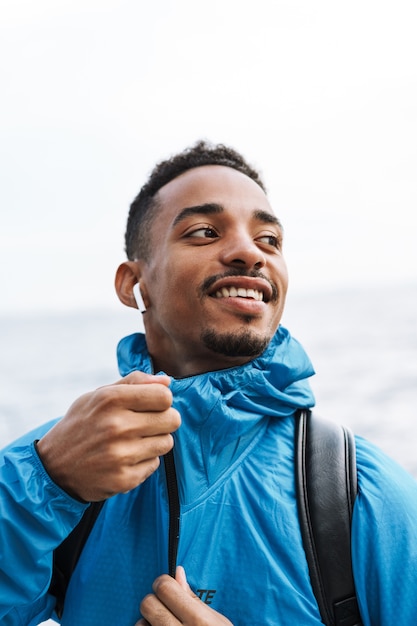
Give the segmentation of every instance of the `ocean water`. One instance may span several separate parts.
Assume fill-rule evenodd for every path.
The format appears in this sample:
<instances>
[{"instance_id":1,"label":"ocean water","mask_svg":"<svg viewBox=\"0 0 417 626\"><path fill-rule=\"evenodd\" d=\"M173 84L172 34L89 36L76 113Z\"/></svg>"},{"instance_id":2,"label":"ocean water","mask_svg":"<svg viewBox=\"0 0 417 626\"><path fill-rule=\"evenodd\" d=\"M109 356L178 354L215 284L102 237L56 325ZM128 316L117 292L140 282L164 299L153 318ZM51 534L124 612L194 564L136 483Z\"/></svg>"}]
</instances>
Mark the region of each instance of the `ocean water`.
<instances>
[{"instance_id":1,"label":"ocean water","mask_svg":"<svg viewBox=\"0 0 417 626\"><path fill-rule=\"evenodd\" d=\"M350 426L355 432L372 440L417 477L417 284L363 289L350 289L319 293L289 294L283 323L303 345L313 362L316 372L311 382L316 398L316 410L322 415ZM38 424L63 414L77 397L85 392L118 379L115 351L118 340L123 336L137 330L141 322L136 311L122 307L115 310L39 316L0 317L0 442L2 446Z\"/></svg>"},{"instance_id":2,"label":"ocean water","mask_svg":"<svg viewBox=\"0 0 417 626\"><path fill-rule=\"evenodd\" d=\"M316 411L325 417L333 419L350 427L356 433L374 442L417 478L417 467L417 284L398 286L374 287L358 290L347 290L323 294L311 294L291 299L283 322L301 342L312 359L316 374L311 380L316 399Z\"/></svg>"},{"instance_id":3,"label":"ocean water","mask_svg":"<svg viewBox=\"0 0 417 626\"><path fill-rule=\"evenodd\" d=\"M382 288L350 289L319 293L289 295L283 323L304 346L313 362L317 373L310 381L316 397L316 411L322 415L349 426L358 434L372 440L417 478L417 284ZM115 352L117 342L122 336L137 331L141 322L137 311L121 308L120 310L36 316L0 317L0 442L1 446L42 422L64 414L74 399L84 392L118 380Z\"/></svg>"}]
</instances>

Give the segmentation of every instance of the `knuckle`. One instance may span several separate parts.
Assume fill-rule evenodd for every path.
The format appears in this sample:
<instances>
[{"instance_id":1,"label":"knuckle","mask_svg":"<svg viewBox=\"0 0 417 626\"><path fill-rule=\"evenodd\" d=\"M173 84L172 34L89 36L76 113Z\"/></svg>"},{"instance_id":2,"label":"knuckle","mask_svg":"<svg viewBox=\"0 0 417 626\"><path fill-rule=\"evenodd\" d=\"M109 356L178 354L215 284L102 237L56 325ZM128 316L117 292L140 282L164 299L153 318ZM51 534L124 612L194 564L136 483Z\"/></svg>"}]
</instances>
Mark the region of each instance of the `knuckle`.
<instances>
[{"instance_id":1,"label":"knuckle","mask_svg":"<svg viewBox=\"0 0 417 626\"><path fill-rule=\"evenodd\" d=\"M144 459L148 462L166 454L168 452L173 448L174 444L173 438L171 434L166 434L162 435L158 435L149 439L146 443L146 450L143 454Z\"/></svg>"},{"instance_id":2,"label":"knuckle","mask_svg":"<svg viewBox=\"0 0 417 626\"><path fill-rule=\"evenodd\" d=\"M102 419L98 425L97 423L97 429L101 434L102 437L110 443L112 444L111 449L115 455L117 451L117 448L115 444L120 436L123 426L123 421L119 415L116 414L106 415L106 419Z\"/></svg>"},{"instance_id":3,"label":"knuckle","mask_svg":"<svg viewBox=\"0 0 417 626\"><path fill-rule=\"evenodd\" d=\"M112 385L110 386L102 387L93 392L92 401L99 411L108 410L109 407L111 407L120 402L120 388L116 385Z\"/></svg>"},{"instance_id":4,"label":"knuckle","mask_svg":"<svg viewBox=\"0 0 417 626\"><path fill-rule=\"evenodd\" d=\"M122 382L125 384L131 384L129 383L136 384L141 383L146 375L147 374L145 374L139 370L135 370L123 377Z\"/></svg>"},{"instance_id":5,"label":"knuckle","mask_svg":"<svg viewBox=\"0 0 417 626\"><path fill-rule=\"evenodd\" d=\"M146 469L145 473L143 471L143 476L140 481L141 483L145 481L150 476L155 472L156 472L160 465L160 459L159 457L155 457L147 462Z\"/></svg>"},{"instance_id":6,"label":"knuckle","mask_svg":"<svg viewBox=\"0 0 417 626\"><path fill-rule=\"evenodd\" d=\"M129 472L124 475L120 480L118 492L123 492L125 493L135 488L146 481L160 466L160 461L159 457L155 457L139 464Z\"/></svg>"},{"instance_id":7,"label":"knuckle","mask_svg":"<svg viewBox=\"0 0 417 626\"><path fill-rule=\"evenodd\" d=\"M180 427L181 423L181 415L176 409L172 408L170 410L170 417L172 424L172 431L176 430Z\"/></svg>"},{"instance_id":8,"label":"knuckle","mask_svg":"<svg viewBox=\"0 0 417 626\"><path fill-rule=\"evenodd\" d=\"M125 463L127 453L125 449L124 442L118 440L117 436L111 436L115 431L111 428L106 428L106 435L107 444L105 450L105 459L109 467L114 467L117 471L119 467L122 468Z\"/></svg>"},{"instance_id":9,"label":"knuckle","mask_svg":"<svg viewBox=\"0 0 417 626\"><path fill-rule=\"evenodd\" d=\"M162 409L169 409L172 404L173 398L171 390L167 387L163 385L159 384L155 385L155 392L157 395Z\"/></svg>"},{"instance_id":10,"label":"knuckle","mask_svg":"<svg viewBox=\"0 0 417 626\"><path fill-rule=\"evenodd\" d=\"M149 610L153 603L153 598L154 598L152 594L147 594L142 600L140 604L140 609L142 613L147 613L148 609Z\"/></svg>"},{"instance_id":11,"label":"knuckle","mask_svg":"<svg viewBox=\"0 0 417 626\"><path fill-rule=\"evenodd\" d=\"M172 579L167 575L165 574L160 576L154 581L153 585L153 589L157 595L161 595L163 596L170 588L172 584Z\"/></svg>"},{"instance_id":12,"label":"knuckle","mask_svg":"<svg viewBox=\"0 0 417 626\"><path fill-rule=\"evenodd\" d=\"M139 482L129 469L125 467L120 467L119 470L114 472L112 476L111 485L111 490L115 493L126 493L135 487L140 483Z\"/></svg>"},{"instance_id":13,"label":"knuckle","mask_svg":"<svg viewBox=\"0 0 417 626\"><path fill-rule=\"evenodd\" d=\"M168 434L159 436L158 438L157 451L158 456L161 455L165 454L171 450L174 446L174 441L173 437L169 432Z\"/></svg>"},{"instance_id":14,"label":"knuckle","mask_svg":"<svg viewBox=\"0 0 417 626\"><path fill-rule=\"evenodd\" d=\"M167 609L165 607L161 606L159 601L154 594L149 594L144 597L140 605L140 611L145 619L152 619L152 623L161 626L168 626L172 623L170 614L167 613Z\"/></svg>"},{"instance_id":15,"label":"knuckle","mask_svg":"<svg viewBox=\"0 0 417 626\"><path fill-rule=\"evenodd\" d=\"M159 456L153 459L150 464L150 473L153 473L159 468L160 464L160 460Z\"/></svg>"}]
</instances>

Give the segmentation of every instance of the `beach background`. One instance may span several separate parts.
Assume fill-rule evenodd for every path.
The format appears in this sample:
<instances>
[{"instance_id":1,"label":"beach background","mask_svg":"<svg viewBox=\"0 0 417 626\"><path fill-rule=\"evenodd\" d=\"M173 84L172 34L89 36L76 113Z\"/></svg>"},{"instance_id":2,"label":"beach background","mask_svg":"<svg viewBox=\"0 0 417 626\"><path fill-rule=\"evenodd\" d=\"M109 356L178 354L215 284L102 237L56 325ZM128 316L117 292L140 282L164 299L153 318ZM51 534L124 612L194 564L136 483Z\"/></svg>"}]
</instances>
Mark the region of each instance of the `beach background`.
<instances>
[{"instance_id":1,"label":"beach background","mask_svg":"<svg viewBox=\"0 0 417 626\"><path fill-rule=\"evenodd\" d=\"M303 345L312 360L317 374L310 379L316 397L316 410L322 415L350 426L356 433L372 440L417 477L417 283L380 288L350 289L289 295L283 323ZM141 328L141 318L138 312L120 305L120 309L61 314L2 317L0 321L0 378L0 443L5 444L40 423L64 414L72 402L82 393L117 380L116 345L120 338Z\"/></svg>"},{"instance_id":2,"label":"beach background","mask_svg":"<svg viewBox=\"0 0 417 626\"><path fill-rule=\"evenodd\" d=\"M39 423L63 414L78 395L118 379L115 354L117 340L141 327L140 315L119 305L112 282L116 266L124 260L123 237L128 208L154 164L202 138L235 146L263 174L271 204L285 228L285 254L290 272L290 290L283 322L311 355L317 374L311 381L320 414L350 426L355 432L372 440L417 477L416 443L417 371L417 248L415 240L417 149L417 5L414 0L353 0L348 3L320 0L211 0L208 4L191 0L59 0L2 0L0 7L0 367L0 446Z\"/></svg>"},{"instance_id":3,"label":"beach background","mask_svg":"<svg viewBox=\"0 0 417 626\"><path fill-rule=\"evenodd\" d=\"M317 403L317 411L322 415L351 427L354 432L373 441L417 478L417 284L408 284L322 292L314 292L289 296L283 322L303 344L315 364L316 374L311 380ZM142 323L138 311L123 308L119 310L0 317L0 416L0 444L5 444L38 424L63 414L75 398L85 392L118 379L115 352L117 342L123 335L136 332ZM48 620L44 625L51 626L56 622Z\"/></svg>"}]
</instances>

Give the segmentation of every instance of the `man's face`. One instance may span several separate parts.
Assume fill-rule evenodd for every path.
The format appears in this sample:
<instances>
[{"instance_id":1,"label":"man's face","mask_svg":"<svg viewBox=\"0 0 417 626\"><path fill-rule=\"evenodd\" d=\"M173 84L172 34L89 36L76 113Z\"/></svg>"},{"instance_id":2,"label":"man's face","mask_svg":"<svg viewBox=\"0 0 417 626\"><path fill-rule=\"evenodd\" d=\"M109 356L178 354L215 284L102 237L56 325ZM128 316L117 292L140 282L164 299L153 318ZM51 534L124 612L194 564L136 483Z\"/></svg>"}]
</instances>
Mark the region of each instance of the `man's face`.
<instances>
[{"instance_id":1,"label":"man's face","mask_svg":"<svg viewBox=\"0 0 417 626\"><path fill-rule=\"evenodd\" d=\"M157 213L150 230L151 254L147 261L140 261L142 291L145 295L147 310L144 317L148 346L156 367L178 377L239 365L257 356L264 350L278 326L283 310L288 280L286 267L282 252L282 229L270 206L265 193L252 179L231 168L220 166L204 166L187 171L161 188L157 196Z\"/></svg>"}]
</instances>

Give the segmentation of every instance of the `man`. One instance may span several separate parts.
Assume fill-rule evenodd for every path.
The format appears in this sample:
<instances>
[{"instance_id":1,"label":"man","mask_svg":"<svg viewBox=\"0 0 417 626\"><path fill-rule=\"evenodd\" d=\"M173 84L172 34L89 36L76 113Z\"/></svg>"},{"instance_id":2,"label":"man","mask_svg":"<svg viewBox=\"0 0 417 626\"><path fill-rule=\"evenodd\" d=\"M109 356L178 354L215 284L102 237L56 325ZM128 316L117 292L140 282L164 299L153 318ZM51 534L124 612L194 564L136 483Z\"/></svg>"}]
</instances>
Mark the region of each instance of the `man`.
<instances>
[{"instance_id":1,"label":"man","mask_svg":"<svg viewBox=\"0 0 417 626\"><path fill-rule=\"evenodd\" d=\"M157 166L131 207L126 235L127 261L116 270L116 290L123 304L136 308L135 288L139 284L146 335L130 335L121 341L117 352L122 380L79 397L61 420L47 424L5 449L1 469L0 623L5 624L33 624L52 615L56 600L48 593L53 551L74 528L91 501L106 500L70 581L61 624L129 626L140 625L314 625L322 622L312 589L299 527L294 482L294 415L297 408L315 404L307 380L314 372L302 348L280 324L288 281L282 249L282 226L272 210L258 174L233 149L201 143ZM359 604L365 626L414 624L417 607L417 486L412 478L368 442L357 440L359 490L352 523L352 559ZM179 539L171 506L177 490L180 504Z\"/></svg>"}]
</instances>

